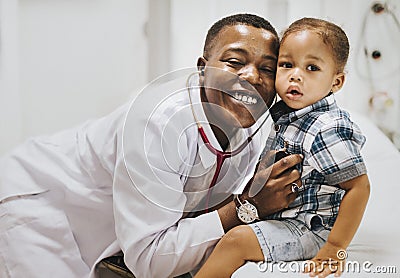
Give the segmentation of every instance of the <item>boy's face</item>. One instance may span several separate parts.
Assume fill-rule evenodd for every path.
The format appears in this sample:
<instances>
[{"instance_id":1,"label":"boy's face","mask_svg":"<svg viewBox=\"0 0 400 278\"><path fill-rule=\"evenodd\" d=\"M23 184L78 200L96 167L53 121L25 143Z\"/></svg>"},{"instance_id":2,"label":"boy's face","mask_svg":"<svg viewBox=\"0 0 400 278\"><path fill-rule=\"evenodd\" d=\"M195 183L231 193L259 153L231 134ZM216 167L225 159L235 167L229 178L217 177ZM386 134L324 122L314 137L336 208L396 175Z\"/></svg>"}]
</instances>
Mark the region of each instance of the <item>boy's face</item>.
<instances>
[{"instance_id":1,"label":"boy's face","mask_svg":"<svg viewBox=\"0 0 400 278\"><path fill-rule=\"evenodd\" d=\"M279 48L278 65L276 79L276 90L281 99L290 107L296 109L300 109L310 105L320 100L329 94L330 91L336 92L343 85L344 79L343 73L337 73L337 68L333 57L331 48L323 42L321 36L314 32L309 30L305 30L288 35Z\"/></svg>"}]
</instances>

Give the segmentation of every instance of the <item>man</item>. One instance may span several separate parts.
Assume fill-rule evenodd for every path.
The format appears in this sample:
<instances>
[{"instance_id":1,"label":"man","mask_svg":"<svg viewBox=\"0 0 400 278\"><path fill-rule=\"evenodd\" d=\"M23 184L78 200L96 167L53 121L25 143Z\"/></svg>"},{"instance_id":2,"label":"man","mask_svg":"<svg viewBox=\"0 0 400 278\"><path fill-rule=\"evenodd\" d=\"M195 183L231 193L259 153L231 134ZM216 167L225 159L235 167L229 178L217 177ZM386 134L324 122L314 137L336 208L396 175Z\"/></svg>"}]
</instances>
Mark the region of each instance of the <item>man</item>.
<instances>
[{"instance_id":1,"label":"man","mask_svg":"<svg viewBox=\"0 0 400 278\"><path fill-rule=\"evenodd\" d=\"M149 85L130 105L126 105L105 117L49 137L32 139L1 160L0 211L5 220L0 223L0 269L2 277L20 277L28 275L32 277L87 277L99 260L123 249L127 266L138 277L172 277L194 270L207 256L215 244L229 229L246 221L262 218L287 206L297 195L291 191L292 182L298 182L299 174L296 170L284 172L301 161L301 156L292 155L268 168L267 158L259 164L257 173L252 179L263 145L262 130L256 131L261 124L259 119L275 97L274 83L278 48L278 37L273 27L259 16L240 14L222 19L212 26L207 36L203 55L197 62L199 73L191 74L185 71L167 76ZM242 206L234 202L230 196L241 191Z\"/></svg>"}]
</instances>

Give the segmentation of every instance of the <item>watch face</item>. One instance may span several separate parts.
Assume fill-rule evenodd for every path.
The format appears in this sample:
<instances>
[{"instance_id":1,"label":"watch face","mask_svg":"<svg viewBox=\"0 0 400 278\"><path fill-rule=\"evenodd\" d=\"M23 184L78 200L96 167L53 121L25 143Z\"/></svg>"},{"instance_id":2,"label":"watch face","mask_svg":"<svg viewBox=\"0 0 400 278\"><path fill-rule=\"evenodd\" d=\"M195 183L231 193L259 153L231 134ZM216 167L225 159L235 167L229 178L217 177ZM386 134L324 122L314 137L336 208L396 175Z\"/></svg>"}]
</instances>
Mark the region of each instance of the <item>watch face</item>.
<instances>
[{"instance_id":1,"label":"watch face","mask_svg":"<svg viewBox=\"0 0 400 278\"><path fill-rule=\"evenodd\" d=\"M256 207L251 204L247 201L245 201L237 210L238 216L241 221L247 224L252 222L258 219L258 213Z\"/></svg>"}]
</instances>

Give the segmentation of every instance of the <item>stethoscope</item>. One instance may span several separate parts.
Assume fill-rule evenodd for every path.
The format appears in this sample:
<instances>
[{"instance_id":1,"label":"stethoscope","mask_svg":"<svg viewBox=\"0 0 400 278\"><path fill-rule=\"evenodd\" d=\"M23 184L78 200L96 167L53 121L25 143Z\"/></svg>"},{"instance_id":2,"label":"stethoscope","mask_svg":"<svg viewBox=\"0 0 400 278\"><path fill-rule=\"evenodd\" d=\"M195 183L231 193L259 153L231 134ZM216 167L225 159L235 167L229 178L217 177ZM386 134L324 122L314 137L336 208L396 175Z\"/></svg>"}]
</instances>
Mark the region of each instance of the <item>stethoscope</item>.
<instances>
[{"instance_id":1,"label":"stethoscope","mask_svg":"<svg viewBox=\"0 0 400 278\"><path fill-rule=\"evenodd\" d=\"M194 75L201 74L201 72L194 72L187 77L186 85L188 92L190 105L191 109L198 131L203 142L207 148L212 154L216 155L216 169L208 189L206 200L206 207L205 212L208 212L209 208L209 202L213 187L216 185L217 179L222 168L224 161L228 158L235 156L244 150L247 145L251 142L253 138L258 132L267 120L270 115L269 113L261 123L258 128L233 151L221 151L215 148L210 142L202 126L198 120L195 112L193 107L193 103L191 95L191 91L192 87L190 84L190 80Z\"/></svg>"}]
</instances>

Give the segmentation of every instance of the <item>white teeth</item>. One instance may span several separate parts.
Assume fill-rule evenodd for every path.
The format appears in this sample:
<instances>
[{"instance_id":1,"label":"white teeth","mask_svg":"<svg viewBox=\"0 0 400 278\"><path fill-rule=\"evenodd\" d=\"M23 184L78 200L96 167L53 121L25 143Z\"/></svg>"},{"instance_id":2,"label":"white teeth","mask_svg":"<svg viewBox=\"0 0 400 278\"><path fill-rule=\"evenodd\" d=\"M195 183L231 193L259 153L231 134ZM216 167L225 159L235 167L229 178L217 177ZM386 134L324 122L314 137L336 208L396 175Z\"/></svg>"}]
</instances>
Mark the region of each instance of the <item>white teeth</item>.
<instances>
[{"instance_id":1,"label":"white teeth","mask_svg":"<svg viewBox=\"0 0 400 278\"><path fill-rule=\"evenodd\" d=\"M234 96L235 99L239 101L241 101L246 104L249 105L253 104L257 104L257 99L250 96L242 95L238 93L237 92Z\"/></svg>"}]
</instances>

